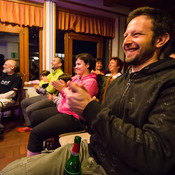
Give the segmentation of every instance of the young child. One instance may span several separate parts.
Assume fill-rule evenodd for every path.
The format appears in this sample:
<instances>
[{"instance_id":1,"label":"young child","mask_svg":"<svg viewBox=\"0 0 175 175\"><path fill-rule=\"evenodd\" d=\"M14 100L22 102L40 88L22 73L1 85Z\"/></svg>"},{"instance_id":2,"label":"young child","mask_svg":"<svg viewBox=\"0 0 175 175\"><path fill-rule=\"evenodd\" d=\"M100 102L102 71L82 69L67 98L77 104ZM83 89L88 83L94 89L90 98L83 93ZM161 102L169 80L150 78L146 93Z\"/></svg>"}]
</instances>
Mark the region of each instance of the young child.
<instances>
[{"instance_id":1,"label":"young child","mask_svg":"<svg viewBox=\"0 0 175 175\"><path fill-rule=\"evenodd\" d=\"M46 77L48 77L46 76L50 74L50 71L46 70L43 70L41 73L41 80L38 85L34 85L34 89L35 88L37 93L43 95L47 94L46 93L46 87L47 87L49 83L46 81L45 80ZM44 81L46 83L43 84Z\"/></svg>"},{"instance_id":2,"label":"young child","mask_svg":"<svg viewBox=\"0 0 175 175\"><path fill-rule=\"evenodd\" d=\"M57 106L62 98L61 93L60 93L57 91L59 93L55 94L48 94L48 99L53 101ZM64 83L68 83L66 82L71 81L71 76L66 74L61 75L58 79L60 81L64 81Z\"/></svg>"}]
</instances>

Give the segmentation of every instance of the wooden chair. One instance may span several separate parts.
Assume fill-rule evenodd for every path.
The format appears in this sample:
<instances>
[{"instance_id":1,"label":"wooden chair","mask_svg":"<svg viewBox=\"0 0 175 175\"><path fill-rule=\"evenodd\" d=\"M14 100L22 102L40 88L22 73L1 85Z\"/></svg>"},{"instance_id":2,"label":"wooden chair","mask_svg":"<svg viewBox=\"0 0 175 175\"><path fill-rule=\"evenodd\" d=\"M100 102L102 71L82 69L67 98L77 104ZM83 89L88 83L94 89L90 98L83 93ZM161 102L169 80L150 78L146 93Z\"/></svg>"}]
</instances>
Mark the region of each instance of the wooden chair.
<instances>
[{"instance_id":1,"label":"wooden chair","mask_svg":"<svg viewBox=\"0 0 175 175\"><path fill-rule=\"evenodd\" d=\"M19 114L18 118L19 116L19 121L22 126L24 122L24 120L23 115L21 107L21 102L25 97L25 90L23 89L25 80L26 80L26 75L22 73L19 72L18 74L21 76L22 81L21 88L20 88L16 102L4 108L3 108L1 112L2 112L2 118L4 114L6 111L11 111L12 116L18 117L17 116L16 114L15 116L15 111L18 110L19 110Z\"/></svg>"}]
</instances>

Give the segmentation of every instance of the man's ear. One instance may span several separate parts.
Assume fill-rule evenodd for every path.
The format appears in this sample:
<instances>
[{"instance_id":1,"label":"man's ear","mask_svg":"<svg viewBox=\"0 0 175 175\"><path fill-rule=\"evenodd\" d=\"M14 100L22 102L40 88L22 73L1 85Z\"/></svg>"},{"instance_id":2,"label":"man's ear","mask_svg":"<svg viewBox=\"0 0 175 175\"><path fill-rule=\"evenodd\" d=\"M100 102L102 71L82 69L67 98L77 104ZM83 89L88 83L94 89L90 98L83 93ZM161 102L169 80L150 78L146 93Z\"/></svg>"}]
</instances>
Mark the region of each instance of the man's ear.
<instances>
[{"instance_id":1,"label":"man's ear","mask_svg":"<svg viewBox=\"0 0 175 175\"><path fill-rule=\"evenodd\" d=\"M15 67L13 66L11 66L11 70L15 70Z\"/></svg>"},{"instance_id":2,"label":"man's ear","mask_svg":"<svg viewBox=\"0 0 175 175\"><path fill-rule=\"evenodd\" d=\"M62 67L62 63L59 63L59 67Z\"/></svg>"},{"instance_id":3,"label":"man's ear","mask_svg":"<svg viewBox=\"0 0 175 175\"><path fill-rule=\"evenodd\" d=\"M157 37L156 42L156 47L159 48L166 44L169 40L170 39L170 35L167 33L165 33L165 34Z\"/></svg>"}]
</instances>

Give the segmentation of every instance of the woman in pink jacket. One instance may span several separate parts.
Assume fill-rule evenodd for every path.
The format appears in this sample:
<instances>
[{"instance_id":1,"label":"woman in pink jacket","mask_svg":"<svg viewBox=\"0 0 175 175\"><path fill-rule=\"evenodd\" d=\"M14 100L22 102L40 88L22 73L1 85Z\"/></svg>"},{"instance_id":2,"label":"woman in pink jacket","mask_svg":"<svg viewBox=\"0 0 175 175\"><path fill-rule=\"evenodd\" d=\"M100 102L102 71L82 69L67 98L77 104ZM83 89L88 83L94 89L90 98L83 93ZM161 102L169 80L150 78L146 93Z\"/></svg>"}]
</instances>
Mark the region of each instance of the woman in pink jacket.
<instances>
[{"instance_id":1,"label":"woman in pink jacket","mask_svg":"<svg viewBox=\"0 0 175 175\"><path fill-rule=\"evenodd\" d=\"M59 82L53 81L55 82L52 82L53 87L61 92L62 98L57 106L57 108L53 107L50 107L36 111L33 112L30 117L31 124L33 128L32 128L29 139L28 146L27 156L30 156L38 154L42 151L43 147L43 141L49 138L60 135L60 134L70 132L83 130L82 126L79 121L79 116L74 112L70 111L68 104L67 105L64 90L67 84L63 81L59 79ZM91 75L91 70L93 69L94 61L94 59L90 54L86 53L81 53L83 54L78 54L75 59L76 67L75 66L76 71L76 75L72 78L72 82L83 85L87 90L92 97L97 95L98 91L97 75L93 73Z\"/></svg>"}]
</instances>

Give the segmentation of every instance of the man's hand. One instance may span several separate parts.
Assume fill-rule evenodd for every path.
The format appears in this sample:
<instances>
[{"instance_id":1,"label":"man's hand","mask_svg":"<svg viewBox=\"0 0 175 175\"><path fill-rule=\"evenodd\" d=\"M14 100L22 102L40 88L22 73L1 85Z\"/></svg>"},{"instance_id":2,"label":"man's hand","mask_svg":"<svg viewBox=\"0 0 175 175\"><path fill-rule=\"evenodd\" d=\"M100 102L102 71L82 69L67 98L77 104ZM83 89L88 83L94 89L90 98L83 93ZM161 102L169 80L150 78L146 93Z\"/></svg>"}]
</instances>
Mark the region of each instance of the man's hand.
<instances>
[{"instance_id":1,"label":"man's hand","mask_svg":"<svg viewBox=\"0 0 175 175\"><path fill-rule=\"evenodd\" d=\"M69 106L70 110L76 112L81 118L81 115L84 109L89 102L93 100L90 95L87 91L83 85L78 85L74 83L70 82L67 83L67 87L64 91L64 92L66 96L66 100Z\"/></svg>"}]
</instances>

